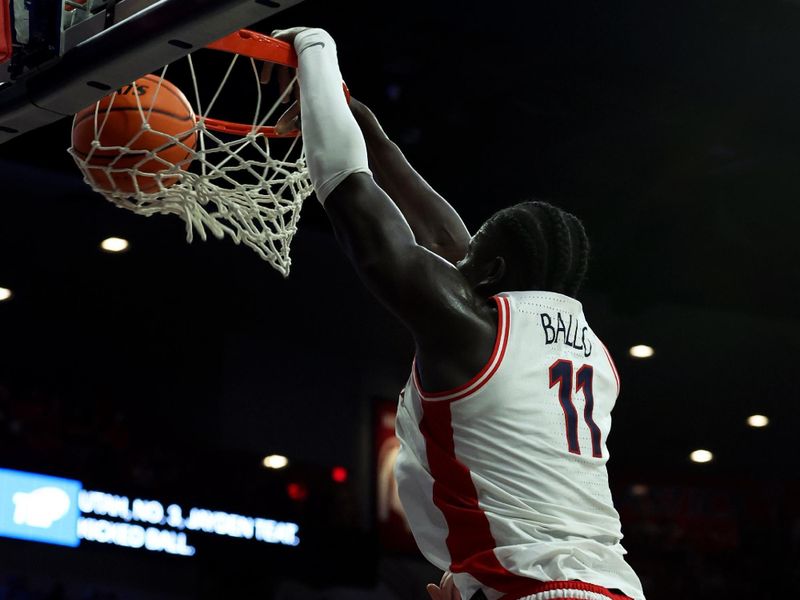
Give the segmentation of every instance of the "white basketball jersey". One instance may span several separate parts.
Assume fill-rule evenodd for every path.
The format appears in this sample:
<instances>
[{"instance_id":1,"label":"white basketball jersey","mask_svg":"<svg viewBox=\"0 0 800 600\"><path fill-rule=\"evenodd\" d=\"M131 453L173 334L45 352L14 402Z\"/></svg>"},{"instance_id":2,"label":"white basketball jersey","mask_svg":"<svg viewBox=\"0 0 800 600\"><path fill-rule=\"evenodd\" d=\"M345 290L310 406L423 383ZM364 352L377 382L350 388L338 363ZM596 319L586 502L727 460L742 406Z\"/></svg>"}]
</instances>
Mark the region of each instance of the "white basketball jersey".
<instances>
[{"instance_id":1,"label":"white basketball jersey","mask_svg":"<svg viewBox=\"0 0 800 600\"><path fill-rule=\"evenodd\" d=\"M593 586L616 589L637 600L645 598L638 577L625 561L619 517L612 503L605 466L609 456L606 444L611 425L611 412L619 391L619 378L608 352L586 322L580 302L555 292L507 292L495 297L498 309L498 331L493 353L485 367L469 383L448 392L427 393L421 389L415 368L400 398L396 422L397 436L402 444L395 467L400 497L418 546L429 561L443 570L450 570L464 600L481 588L490 600L509 594L538 598L563 597L540 590L569 587L571 598L608 598ZM558 584L536 587L537 582L563 582L575 579L590 585L579 588Z\"/></svg>"}]
</instances>

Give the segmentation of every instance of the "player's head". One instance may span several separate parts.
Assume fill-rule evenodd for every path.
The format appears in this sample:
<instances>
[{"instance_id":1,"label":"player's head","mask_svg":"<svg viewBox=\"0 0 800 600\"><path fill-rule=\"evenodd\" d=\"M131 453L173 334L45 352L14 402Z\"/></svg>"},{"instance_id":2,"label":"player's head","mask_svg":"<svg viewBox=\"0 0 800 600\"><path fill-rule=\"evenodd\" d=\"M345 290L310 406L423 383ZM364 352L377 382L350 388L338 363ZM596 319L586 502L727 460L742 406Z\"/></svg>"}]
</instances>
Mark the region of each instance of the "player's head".
<instances>
[{"instance_id":1,"label":"player's head","mask_svg":"<svg viewBox=\"0 0 800 600\"><path fill-rule=\"evenodd\" d=\"M573 215L545 202L534 201L521 203L497 212L486 221L471 240L467 254L458 267L475 289L487 297L502 291L548 290L574 297L578 293L588 268L589 242L581 222Z\"/></svg>"}]
</instances>

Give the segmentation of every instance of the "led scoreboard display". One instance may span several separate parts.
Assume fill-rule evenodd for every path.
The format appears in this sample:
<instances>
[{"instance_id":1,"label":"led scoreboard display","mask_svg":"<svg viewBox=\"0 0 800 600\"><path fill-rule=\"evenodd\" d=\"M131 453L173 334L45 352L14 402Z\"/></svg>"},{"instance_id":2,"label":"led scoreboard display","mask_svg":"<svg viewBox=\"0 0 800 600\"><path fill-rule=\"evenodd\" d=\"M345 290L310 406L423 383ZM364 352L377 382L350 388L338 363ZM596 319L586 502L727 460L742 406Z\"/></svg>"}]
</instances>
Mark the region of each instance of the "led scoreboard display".
<instances>
[{"instance_id":1,"label":"led scoreboard display","mask_svg":"<svg viewBox=\"0 0 800 600\"><path fill-rule=\"evenodd\" d=\"M261 543L296 546L300 543L299 526L295 523L195 507L186 508L176 503L166 504L156 500L130 497L101 491L85 490L79 481L5 469L0 469L0 536L76 547L83 541L100 543L184 556L193 556L197 551L190 541L194 532Z\"/></svg>"}]
</instances>

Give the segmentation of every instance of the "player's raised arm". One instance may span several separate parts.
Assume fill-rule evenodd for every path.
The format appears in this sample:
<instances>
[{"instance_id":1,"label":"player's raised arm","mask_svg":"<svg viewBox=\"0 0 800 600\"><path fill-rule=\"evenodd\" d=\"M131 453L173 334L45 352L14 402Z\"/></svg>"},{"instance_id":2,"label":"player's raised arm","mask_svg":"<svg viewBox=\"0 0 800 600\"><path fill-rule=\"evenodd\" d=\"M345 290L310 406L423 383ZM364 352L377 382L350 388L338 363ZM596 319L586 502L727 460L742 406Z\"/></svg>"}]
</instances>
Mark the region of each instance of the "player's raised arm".
<instances>
[{"instance_id":1,"label":"player's raised arm","mask_svg":"<svg viewBox=\"0 0 800 600\"><path fill-rule=\"evenodd\" d=\"M366 105L351 97L350 108L363 134L367 147L369 166L377 183L390 197L400 210L410 226L418 244L437 254L453 265L464 257L471 237L459 214L410 164L398 146L387 136L374 114ZM279 120L277 126L278 131L287 132L300 127L300 103L296 100ZM283 89L291 83L287 68L278 68L278 78ZM266 82L271 77L273 64L266 63L262 72L262 81Z\"/></svg>"},{"instance_id":2,"label":"player's raised arm","mask_svg":"<svg viewBox=\"0 0 800 600\"><path fill-rule=\"evenodd\" d=\"M471 236L456 210L439 194L427 182L410 164L398 146L387 136L373 112L357 99L351 98L350 107L363 134L367 145L370 166L377 182L388 194L401 211L411 227L418 244L428 249L454 264L465 256L468 244Z\"/></svg>"},{"instance_id":3,"label":"player's raised arm","mask_svg":"<svg viewBox=\"0 0 800 600\"><path fill-rule=\"evenodd\" d=\"M367 148L363 135L342 93L341 78L333 39L324 31L317 29L296 30L279 33L275 36L293 41L298 56L301 97L302 127L307 158L314 188L332 223L337 238L361 277L372 292L410 328L423 355L444 353L464 345L465 339L486 336L491 344L494 338L487 319L475 316L482 310L470 283L458 269L418 243L406 219L387 193L376 184L369 168Z\"/></svg>"}]
</instances>

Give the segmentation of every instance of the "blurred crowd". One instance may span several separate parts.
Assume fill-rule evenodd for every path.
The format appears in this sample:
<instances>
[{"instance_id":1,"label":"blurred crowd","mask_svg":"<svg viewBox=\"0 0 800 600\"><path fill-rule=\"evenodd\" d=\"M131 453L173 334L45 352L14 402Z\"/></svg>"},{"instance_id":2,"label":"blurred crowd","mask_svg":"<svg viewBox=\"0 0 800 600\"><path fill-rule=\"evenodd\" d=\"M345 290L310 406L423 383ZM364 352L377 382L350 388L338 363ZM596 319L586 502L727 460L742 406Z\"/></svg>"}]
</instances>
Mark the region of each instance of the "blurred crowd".
<instances>
[{"instance_id":1,"label":"blurred crowd","mask_svg":"<svg viewBox=\"0 0 800 600\"><path fill-rule=\"evenodd\" d=\"M0 383L0 459L5 466L98 481L107 481L111 473L124 482L147 488L155 485L157 471L166 475L171 463L160 448L148 443L146 448L133 442L128 416L120 407L96 397L84 399L80 402L69 402L57 394L38 389L16 390Z\"/></svg>"},{"instance_id":2,"label":"blurred crowd","mask_svg":"<svg viewBox=\"0 0 800 600\"><path fill-rule=\"evenodd\" d=\"M85 589L67 590L64 584L59 582L53 583L37 582L18 575L4 576L0 575L0 600L121 600L116 593L89 587Z\"/></svg>"},{"instance_id":3,"label":"blurred crowd","mask_svg":"<svg viewBox=\"0 0 800 600\"><path fill-rule=\"evenodd\" d=\"M625 537L623 544L629 552L629 560L640 576L649 599L688 598L728 600L791 597L795 594L790 587L800 574L800 490L797 485L784 482L748 481L727 476L688 480L662 481L650 484L632 484L615 494L615 503L621 515Z\"/></svg>"}]
</instances>

